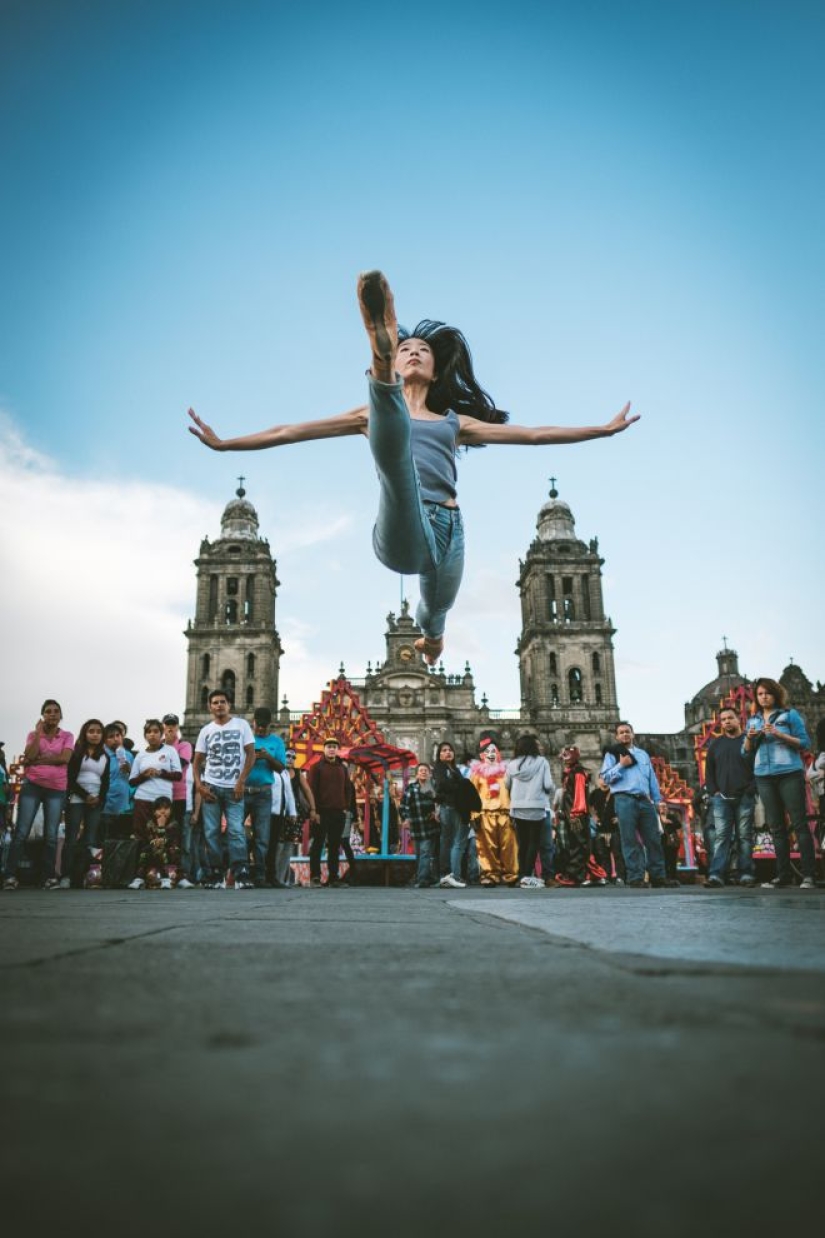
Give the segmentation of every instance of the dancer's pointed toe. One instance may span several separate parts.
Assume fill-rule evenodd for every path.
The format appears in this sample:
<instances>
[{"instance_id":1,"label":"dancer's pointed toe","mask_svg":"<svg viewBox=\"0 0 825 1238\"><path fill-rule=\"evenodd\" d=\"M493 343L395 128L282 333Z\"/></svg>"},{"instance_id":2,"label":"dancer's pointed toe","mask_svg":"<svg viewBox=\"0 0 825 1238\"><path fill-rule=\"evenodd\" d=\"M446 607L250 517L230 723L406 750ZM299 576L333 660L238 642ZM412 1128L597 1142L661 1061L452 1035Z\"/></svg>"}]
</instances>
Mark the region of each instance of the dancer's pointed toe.
<instances>
[{"instance_id":1,"label":"dancer's pointed toe","mask_svg":"<svg viewBox=\"0 0 825 1238\"><path fill-rule=\"evenodd\" d=\"M395 378L395 357L397 348L398 332L393 295L386 278L381 271L375 270L362 273L358 278L357 292L361 313L370 342L372 357L372 373L375 378L383 382L392 382Z\"/></svg>"}]
</instances>

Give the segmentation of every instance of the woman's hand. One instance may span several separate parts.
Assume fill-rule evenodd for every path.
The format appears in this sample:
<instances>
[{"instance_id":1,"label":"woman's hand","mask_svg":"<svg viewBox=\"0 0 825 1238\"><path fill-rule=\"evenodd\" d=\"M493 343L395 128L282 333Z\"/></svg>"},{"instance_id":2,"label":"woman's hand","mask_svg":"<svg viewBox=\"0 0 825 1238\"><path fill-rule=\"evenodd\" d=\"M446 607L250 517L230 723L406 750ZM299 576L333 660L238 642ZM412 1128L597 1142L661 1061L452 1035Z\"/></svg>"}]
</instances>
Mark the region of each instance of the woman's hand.
<instances>
[{"instance_id":1,"label":"woman's hand","mask_svg":"<svg viewBox=\"0 0 825 1238\"><path fill-rule=\"evenodd\" d=\"M188 427L189 431L203 443L212 450L219 451L223 450L223 441L215 433L212 428L201 420L191 407L187 413L195 424L192 426Z\"/></svg>"},{"instance_id":2,"label":"woman's hand","mask_svg":"<svg viewBox=\"0 0 825 1238\"><path fill-rule=\"evenodd\" d=\"M605 427L606 433L609 436L619 433L627 429L632 424L640 419L640 415L629 416L629 411L631 406L629 401L624 407Z\"/></svg>"}]
</instances>

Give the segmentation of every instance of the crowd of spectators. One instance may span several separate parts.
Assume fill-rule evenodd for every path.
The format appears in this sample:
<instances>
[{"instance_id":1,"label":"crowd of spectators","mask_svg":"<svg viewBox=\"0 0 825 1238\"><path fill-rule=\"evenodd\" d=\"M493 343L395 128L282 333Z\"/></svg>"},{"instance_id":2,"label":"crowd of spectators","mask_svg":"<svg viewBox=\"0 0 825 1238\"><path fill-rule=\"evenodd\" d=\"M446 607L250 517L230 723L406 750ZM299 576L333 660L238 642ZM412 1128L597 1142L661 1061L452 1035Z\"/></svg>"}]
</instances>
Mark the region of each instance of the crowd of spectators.
<instances>
[{"instance_id":1,"label":"crowd of spectators","mask_svg":"<svg viewBox=\"0 0 825 1238\"><path fill-rule=\"evenodd\" d=\"M358 881L358 856L409 857L414 888L516 887L531 889L625 885L638 888L678 886L687 823L683 807L664 800L648 753L636 744L632 726L621 720L597 772L586 769L576 746L564 748L559 786L534 734L520 735L512 758L504 760L494 733L482 735L477 753L458 756L448 741L401 778L369 778L342 759L337 736L325 736L322 753L304 769L296 767L296 755L273 730L270 710L256 709L252 724L234 714L230 695L219 689L209 695L210 720L192 745L182 737L177 714L147 719L140 750L130 739L124 721L85 720L76 738L63 727L60 704L49 698L26 740L16 802L0 744L0 826L3 831L3 890L14 891L27 861L27 840L37 820L42 838L34 883L48 890L113 885L142 889L333 887ZM819 724L815 754L803 720L776 681L761 678L754 683L755 706L745 728L734 708L720 710L720 730L707 751L704 792L696 798L707 889L757 885L753 825L759 801L775 852L775 871L765 887L814 889L825 794L825 725Z\"/></svg>"}]
</instances>

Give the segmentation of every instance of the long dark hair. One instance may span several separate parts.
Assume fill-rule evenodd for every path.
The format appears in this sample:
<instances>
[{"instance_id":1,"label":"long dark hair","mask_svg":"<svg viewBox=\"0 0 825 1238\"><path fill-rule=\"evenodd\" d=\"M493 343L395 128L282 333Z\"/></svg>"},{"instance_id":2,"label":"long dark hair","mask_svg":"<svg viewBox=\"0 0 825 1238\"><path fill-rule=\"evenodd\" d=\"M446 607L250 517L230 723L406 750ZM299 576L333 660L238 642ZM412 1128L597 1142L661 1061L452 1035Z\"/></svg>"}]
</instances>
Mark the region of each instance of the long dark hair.
<instances>
[{"instance_id":1,"label":"long dark hair","mask_svg":"<svg viewBox=\"0 0 825 1238\"><path fill-rule=\"evenodd\" d=\"M101 740L92 750L93 758L98 759L102 756L105 740L104 725L98 718L91 718L84 722L81 728L75 745L75 749L81 756L85 756L87 748L90 746L87 739L87 732L89 727L95 725L99 726L101 731Z\"/></svg>"},{"instance_id":2,"label":"long dark hair","mask_svg":"<svg viewBox=\"0 0 825 1238\"><path fill-rule=\"evenodd\" d=\"M450 409L459 414L467 415L488 423L506 423L509 419L509 414L497 408L492 398L479 384L475 377L470 349L461 331L440 321L424 319L411 331L399 326L398 341L413 338L424 340L432 350L435 360L436 376L427 393L426 406L433 412L444 414Z\"/></svg>"},{"instance_id":3,"label":"long dark hair","mask_svg":"<svg viewBox=\"0 0 825 1238\"><path fill-rule=\"evenodd\" d=\"M438 744L436 751L436 757L435 766L448 766L454 769L457 765L455 747L448 741L443 741ZM451 761L443 761L441 757L441 750L446 747L453 753Z\"/></svg>"},{"instance_id":4,"label":"long dark hair","mask_svg":"<svg viewBox=\"0 0 825 1238\"><path fill-rule=\"evenodd\" d=\"M539 744L536 736L531 734L523 734L517 738L514 753L515 757L536 756L540 756Z\"/></svg>"}]
</instances>

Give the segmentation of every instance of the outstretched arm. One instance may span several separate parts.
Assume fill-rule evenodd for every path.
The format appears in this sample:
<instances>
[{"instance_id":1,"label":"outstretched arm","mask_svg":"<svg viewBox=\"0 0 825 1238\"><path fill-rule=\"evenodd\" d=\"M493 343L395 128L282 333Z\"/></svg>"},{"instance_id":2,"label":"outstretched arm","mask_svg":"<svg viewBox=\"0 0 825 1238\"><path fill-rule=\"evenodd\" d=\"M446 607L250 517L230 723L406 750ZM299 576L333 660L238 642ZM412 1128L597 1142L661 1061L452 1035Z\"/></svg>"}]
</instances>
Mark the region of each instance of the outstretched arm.
<instances>
[{"instance_id":1,"label":"outstretched arm","mask_svg":"<svg viewBox=\"0 0 825 1238\"><path fill-rule=\"evenodd\" d=\"M220 439L212 428L201 420L191 408L187 411L194 424L189 426L189 431L210 449L217 451L252 451L307 441L367 433L367 406L361 406L341 415L300 423L277 426L250 435L227 439Z\"/></svg>"},{"instance_id":2,"label":"outstretched arm","mask_svg":"<svg viewBox=\"0 0 825 1238\"><path fill-rule=\"evenodd\" d=\"M609 437L622 432L639 419L639 415L629 416L629 402L611 421L602 426L574 427L544 426L532 427L507 424L492 424L464 415L460 415L460 431L458 441L461 445L503 444L532 445L543 445L576 443L604 437Z\"/></svg>"}]
</instances>

